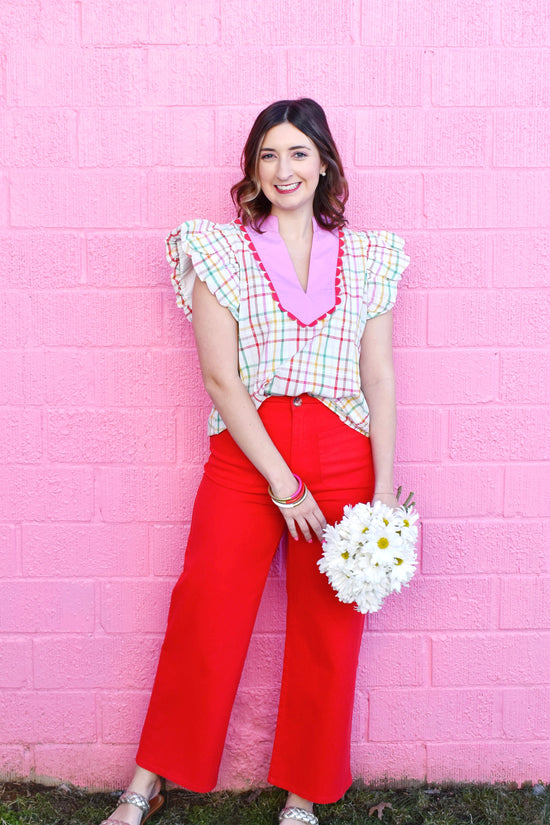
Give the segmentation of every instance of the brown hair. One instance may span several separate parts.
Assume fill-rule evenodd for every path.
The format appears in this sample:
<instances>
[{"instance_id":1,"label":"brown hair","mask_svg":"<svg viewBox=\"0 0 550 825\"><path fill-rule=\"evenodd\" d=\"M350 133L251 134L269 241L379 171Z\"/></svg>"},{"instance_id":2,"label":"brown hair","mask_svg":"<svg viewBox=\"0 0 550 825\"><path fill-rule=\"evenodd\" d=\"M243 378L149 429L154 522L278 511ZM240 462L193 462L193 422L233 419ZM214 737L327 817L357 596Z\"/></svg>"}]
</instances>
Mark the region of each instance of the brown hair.
<instances>
[{"instance_id":1,"label":"brown hair","mask_svg":"<svg viewBox=\"0 0 550 825\"><path fill-rule=\"evenodd\" d=\"M259 229L264 219L270 214L271 204L262 191L257 176L257 171L261 147L266 133L273 127L282 123L289 122L313 141L319 152L322 163L326 165L326 176L321 176L315 194L313 204L314 217L320 225L328 229L341 228L348 222L343 213L348 196L348 188L339 154L332 136L322 107L312 99L302 98L297 100L284 100L275 102L262 111L256 118L243 150L241 160L243 179L231 188L231 195L243 223L252 225L253 229Z\"/></svg>"}]
</instances>

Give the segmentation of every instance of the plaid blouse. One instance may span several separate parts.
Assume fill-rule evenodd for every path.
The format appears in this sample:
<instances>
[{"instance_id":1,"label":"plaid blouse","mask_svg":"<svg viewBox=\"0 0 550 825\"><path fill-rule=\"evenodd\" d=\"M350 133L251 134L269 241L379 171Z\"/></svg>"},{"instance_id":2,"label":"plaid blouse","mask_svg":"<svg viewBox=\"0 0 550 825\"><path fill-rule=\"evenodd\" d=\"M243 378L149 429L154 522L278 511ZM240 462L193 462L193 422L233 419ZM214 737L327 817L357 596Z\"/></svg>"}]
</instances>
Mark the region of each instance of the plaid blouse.
<instances>
[{"instance_id":1,"label":"plaid blouse","mask_svg":"<svg viewBox=\"0 0 550 825\"><path fill-rule=\"evenodd\" d=\"M339 246L337 266L334 274L335 296L334 306L314 321L306 325L280 304L274 287L245 228L238 219L228 224L217 224L204 220L190 220L174 230L167 238L167 257L173 268L172 282L176 292L178 305L191 317L193 284L196 276L203 280L219 303L230 311L238 324L239 369L241 378L257 409L268 396L311 394L318 398L347 424L368 436L369 412L361 387L359 363L361 337L367 320L390 310L396 300L397 284L410 259L403 251L404 241L391 232L356 231L346 228L339 230ZM226 428L217 410L213 407L208 422L209 435L217 434Z\"/></svg>"}]
</instances>

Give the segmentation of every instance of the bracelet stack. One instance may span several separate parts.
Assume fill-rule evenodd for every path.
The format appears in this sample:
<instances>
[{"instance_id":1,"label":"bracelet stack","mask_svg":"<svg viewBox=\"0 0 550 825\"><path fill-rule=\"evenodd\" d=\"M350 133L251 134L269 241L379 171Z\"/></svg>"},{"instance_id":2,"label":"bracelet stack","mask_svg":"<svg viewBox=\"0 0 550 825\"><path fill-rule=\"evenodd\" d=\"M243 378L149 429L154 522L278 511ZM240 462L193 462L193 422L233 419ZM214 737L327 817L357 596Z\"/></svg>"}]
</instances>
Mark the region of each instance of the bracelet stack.
<instances>
[{"instance_id":1,"label":"bracelet stack","mask_svg":"<svg viewBox=\"0 0 550 825\"><path fill-rule=\"evenodd\" d=\"M304 501L308 493L308 489L302 479L298 475L293 474L298 483L298 487L294 494L288 498L284 498L282 499L275 496L270 486L268 486L268 493L275 504L279 507L285 509L296 507Z\"/></svg>"}]
</instances>

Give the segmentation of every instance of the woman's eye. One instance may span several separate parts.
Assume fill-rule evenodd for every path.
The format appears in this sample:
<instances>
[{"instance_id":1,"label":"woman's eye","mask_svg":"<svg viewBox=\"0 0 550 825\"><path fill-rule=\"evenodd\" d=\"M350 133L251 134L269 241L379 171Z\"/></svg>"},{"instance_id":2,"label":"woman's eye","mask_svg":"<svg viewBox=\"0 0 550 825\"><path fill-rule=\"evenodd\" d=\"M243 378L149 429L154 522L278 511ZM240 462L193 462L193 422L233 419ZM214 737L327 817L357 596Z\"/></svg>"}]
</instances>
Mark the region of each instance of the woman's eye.
<instances>
[{"instance_id":1,"label":"woman's eye","mask_svg":"<svg viewBox=\"0 0 550 825\"><path fill-rule=\"evenodd\" d=\"M273 158L274 157L273 153L265 153L260 156L261 160L269 160Z\"/></svg>"},{"instance_id":2,"label":"woman's eye","mask_svg":"<svg viewBox=\"0 0 550 825\"><path fill-rule=\"evenodd\" d=\"M295 157L299 159L307 157L307 154L303 152L296 152L295 155Z\"/></svg>"}]
</instances>

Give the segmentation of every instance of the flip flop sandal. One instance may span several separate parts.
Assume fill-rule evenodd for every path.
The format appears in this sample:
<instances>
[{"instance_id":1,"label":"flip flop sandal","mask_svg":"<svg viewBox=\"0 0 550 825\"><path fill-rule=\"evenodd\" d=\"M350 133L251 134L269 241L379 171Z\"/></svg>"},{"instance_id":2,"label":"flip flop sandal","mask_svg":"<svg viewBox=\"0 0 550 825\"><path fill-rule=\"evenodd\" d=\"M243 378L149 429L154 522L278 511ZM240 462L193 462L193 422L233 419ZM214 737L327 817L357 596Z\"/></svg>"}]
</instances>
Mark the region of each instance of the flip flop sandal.
<instances>
[{"instance_id":1,"label":"flip flop sandal","mask_svg":"<svg viewBox=\"0 0 550 825\"><path fill-rule=\"evenodd\" d=\"M292 820L305 823L308 825L319 825L319 820L313 813L302 808L296 807L286 807L279 813L279 824L287 820Z\"/></svg>"},{"instance_id":2,"label":"flip flop sandal","mask_svg":"<svg viewBox=\"0 0 550 825\"><path fill-rule=\"evenodd\" d=\"M161 778L161 787L158 794L148 800L141 794L131 791L124 792L119 798L118 805L125 803L133 805L137 807L143 812L143 817L139 825L145 825L150 819L161 811L166 806L166 799L165 780ZM100 825L128 825L128 823L121 820L109 818L100 822Z\"/></svg>"}]
</instances>

